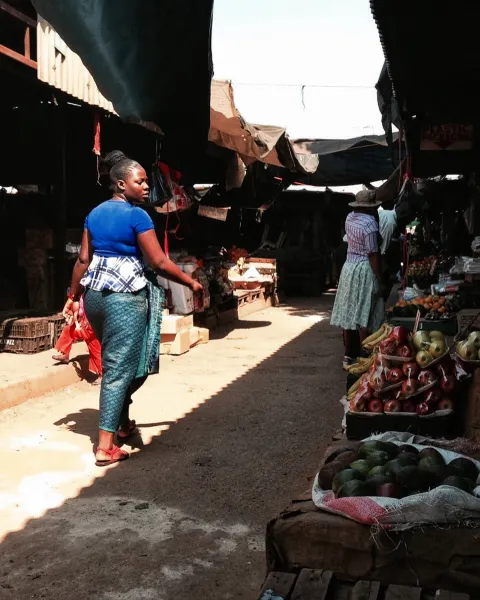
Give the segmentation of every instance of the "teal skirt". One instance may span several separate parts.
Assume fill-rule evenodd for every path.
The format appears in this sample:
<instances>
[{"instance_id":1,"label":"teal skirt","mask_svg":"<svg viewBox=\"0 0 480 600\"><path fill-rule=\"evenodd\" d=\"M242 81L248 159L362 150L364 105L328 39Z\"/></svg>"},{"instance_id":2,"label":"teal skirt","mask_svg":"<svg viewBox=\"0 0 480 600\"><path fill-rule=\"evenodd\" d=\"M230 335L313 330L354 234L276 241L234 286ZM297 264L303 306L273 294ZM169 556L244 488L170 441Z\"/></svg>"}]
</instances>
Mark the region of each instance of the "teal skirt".
<instances>
[{"instance_id":1,"label":"teal skirt","mask_svg":"<svg viewBox=\"0 0 480 600\"><path fill-rule=\"evenodd\" d=\"M164 293L153 278L147 275L148 284L146 288L136 293L117 293L106 290L98 291L86 289L84 301L86 315L102 347L102 357L103 375L100 393L100 417L99 428L113 433L128 420L128 407L131 402L131 395L143 382L149 374L158 373L161 323L163 311Z\"/></svg>"},{"instance_id":2,"label":"teal skirt","mask_svg":"<svg viewBox=\"0 0 480 600\"><path fill-rule=\"evenodd\" d=\"M360 328L365 328L371 331L376 331L385 320L385 311L384 302L380 295L378 280L375 276L368 261L353 263L346 262L342 269L330 323L345 330L356 330Z\"/></svg>"}]
</instances>

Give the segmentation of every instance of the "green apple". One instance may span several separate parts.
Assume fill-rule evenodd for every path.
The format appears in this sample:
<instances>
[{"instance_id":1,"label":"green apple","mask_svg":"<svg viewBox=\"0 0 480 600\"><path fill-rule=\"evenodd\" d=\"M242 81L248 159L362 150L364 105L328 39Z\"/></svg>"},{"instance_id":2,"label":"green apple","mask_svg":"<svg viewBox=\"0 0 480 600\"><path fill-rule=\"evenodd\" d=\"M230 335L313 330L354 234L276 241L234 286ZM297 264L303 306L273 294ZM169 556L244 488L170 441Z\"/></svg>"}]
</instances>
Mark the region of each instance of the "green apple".
<instances>
[{"instance_id":1,"label":"green apple","mask_svg":"<svg viewBox=\"0 0 480 600\"><path fill-rule=\"evenodd\" d=\"M480 331L475 331L471 332L467 339L467 341L473 344L477 350L480 349Z\"/></svg>"},{"instance_id":2,"label":"green apple","mask_svg":"<svg viewBox=\"0 0 480 600\"><path fill-rule=\"evenodd\" d=\"M444 355L447 349L447 348L446 344L444 340L434 339L430 345L428 349L428 352L432 355L434 359L438 358Z\"/></svg>"},{"instance_id":3,"label":"green apple","mask_svg":"<svg viewBox=\"0 0 480 600\"><path fill-rule=\"evenodd\" d=\"M421 350L417 353L416 357L416 361L421 368L423 369L427 367L433 360L433 356L427 351L425 350Z\"/></svg>"},{"instance_id":4,"label":"green apple","mask_svg":"<svg viewBox=\"0 0 480 600\"><path fill-rule=\"evenodd\" d=\"M416 349L420 350L428 348L431 342L429 333L426 331L420 330L422 331L417 331L413 338L413 342Z\"/></svg>"}]
</instances>

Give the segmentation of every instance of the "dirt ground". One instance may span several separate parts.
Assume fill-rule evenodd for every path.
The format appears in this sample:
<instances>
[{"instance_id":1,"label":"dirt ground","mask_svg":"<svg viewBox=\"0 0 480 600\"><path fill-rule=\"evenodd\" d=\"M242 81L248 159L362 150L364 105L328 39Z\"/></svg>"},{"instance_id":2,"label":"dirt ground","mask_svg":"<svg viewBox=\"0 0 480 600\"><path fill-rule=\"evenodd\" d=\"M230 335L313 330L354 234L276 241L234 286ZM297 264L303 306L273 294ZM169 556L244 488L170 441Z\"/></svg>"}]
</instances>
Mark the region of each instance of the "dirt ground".
<instances>
[{"instance_id":1,"label":"dirt ground","mask_svg":"<svg viewBox=\"0 0 480 600\"><path fill-rule=\"evenodd\" d=\"M342 420L338 400L344 391L345 378L341 368L342 344L341 332L328 326L333 296L326 297L266 311L217 333L207 346L200 346L181 358L162 357L161 375L152 377L135 398L132 415L140 426L142 436L133 441L131 460L104 470L94 467L92 447L96 437L98 390L83 382L0 413L0 450L2 466L0 485L0 537L1 541L0 599L97 600L185 600L194 598L253 600L265 574L264 533L267 521L285 506L291 497L305 490L325 447Z\"/></svg>"}]
</instances>

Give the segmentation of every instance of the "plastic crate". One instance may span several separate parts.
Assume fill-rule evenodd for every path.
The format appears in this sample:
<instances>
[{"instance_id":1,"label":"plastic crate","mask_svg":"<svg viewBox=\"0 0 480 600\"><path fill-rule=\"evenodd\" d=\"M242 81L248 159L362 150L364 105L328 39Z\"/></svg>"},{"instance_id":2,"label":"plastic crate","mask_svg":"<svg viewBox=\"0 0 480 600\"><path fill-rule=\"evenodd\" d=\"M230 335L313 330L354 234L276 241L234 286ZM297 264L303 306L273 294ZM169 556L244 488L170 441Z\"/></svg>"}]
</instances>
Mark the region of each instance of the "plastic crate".
<instances>
[{"instance_id":1,"label":"plastic crate","mask_svg":"<svg viewBox=\"0 0 480 600\"><path fill-rule=\"evenodd\" d=\"M21 319L15 318L10 318L3 321L0 325L0 338L38 338L48 335L50 330L48 320L45 318L37 318L25 318Z\"/></svg>"},{"instance_id":2,"label":"plastic crate","mask_svg":"<svg viewBox=\"0 0 480 600\"><path fill-rule=\"evenodd\" d=\"M58 313L58 314L48 318L49 330L51 337L51 342L53 348L58 340L62 332L65 325L65 319L62 313Z\"/></svg>"},{"instance_id":3,"label":"plastic crate","mask_svg":"<svg viewBox=\"0 0 480 600\"><path fill-rule=\"evenodd\" d=\"M14 338L6 337L0 339L0 351L19 354L35 354L52 348L52 339L50 333L46 335L35 338Z\"/></svg>"}]
</instances>

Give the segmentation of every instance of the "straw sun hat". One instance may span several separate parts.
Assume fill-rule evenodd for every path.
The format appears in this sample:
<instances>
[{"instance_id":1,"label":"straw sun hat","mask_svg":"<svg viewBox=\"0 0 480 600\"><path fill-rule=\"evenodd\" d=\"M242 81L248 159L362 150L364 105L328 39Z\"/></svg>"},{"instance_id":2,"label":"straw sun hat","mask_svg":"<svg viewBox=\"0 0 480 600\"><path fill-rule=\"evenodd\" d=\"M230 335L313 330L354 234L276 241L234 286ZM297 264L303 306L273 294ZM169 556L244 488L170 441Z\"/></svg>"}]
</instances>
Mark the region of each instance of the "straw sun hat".
<instances>
[{"instance_id":1,"label":"straw sun hat","mask_svg":"<svg viewBox=\"0 0 480 600\"><path fill-rule=\"evenodd\" d=\"M379 206L382 202L376 199L376 192L372 190L362 190L357 193L355 197L355 201L348 204L352 207L365 208L375 208Z\"/></svg>"}]
</instances>

